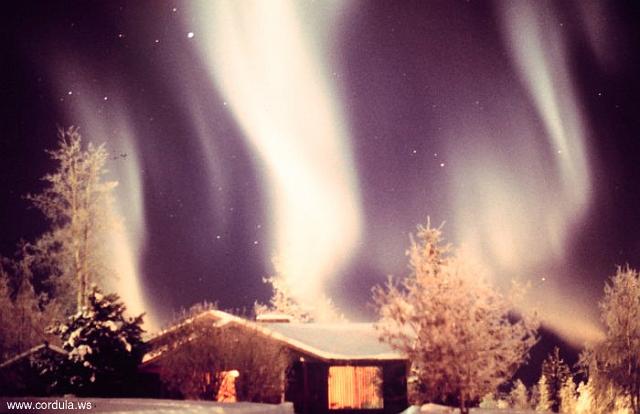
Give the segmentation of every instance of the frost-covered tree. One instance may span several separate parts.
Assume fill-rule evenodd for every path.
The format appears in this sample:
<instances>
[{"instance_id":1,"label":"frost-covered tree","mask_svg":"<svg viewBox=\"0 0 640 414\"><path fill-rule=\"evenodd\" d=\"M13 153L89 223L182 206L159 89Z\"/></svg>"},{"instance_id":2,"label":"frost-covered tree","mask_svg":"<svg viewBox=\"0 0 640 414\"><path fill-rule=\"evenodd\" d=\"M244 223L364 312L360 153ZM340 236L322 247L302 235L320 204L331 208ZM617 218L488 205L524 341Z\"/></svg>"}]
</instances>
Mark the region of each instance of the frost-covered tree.
<instances>
[{"instance_id":1,"label":"frost-covered tree","mask_svg":"<svg viewBox=\"0 0 640 414\"><path fill-rule=\"evenodd\" d=\"M542 366L542 374L546 379L549 398L551 402L551 411L558 412L560 405L560 390L564 384L571 375L569 367L560 356L560 352L558 347L555 347L552 353L547 356Z\"/></svg>"},{"instance_id":2,"label":"frost-covered tree","mask_svg":"<svg viewBox=\"0 0 640 414\"><path fill-rule=\"evenodd\" d=\"M91 284L99 282L109 272L104 254L105 231L118 223L112 210L112 192L117 183L104 180L105 166L108 154L103 145L97 147L89 143L84 150L78 128L72 127L67 129L60 129L58 133L59 140L57 148L48 152L51 158L58 166L54 172L43 177L47 185L41 193L26 196L35 207L41 211L49 222L52 228L34 243L26 245L24 249L24 259L28 266L37 267L43 270L49 277L57 296L67 303L74 303L69 299L74 296L78 311L87 304L87 297Z\"/></svg>"},{"instance_id":3,"label":"frost-covered tree","mask_svg":"<svg viewBox=\"0 0 640 414\"><path fill-rule=\"evenodd\" d=\"M576 384L571 376L568 376L561 388L559 394L560 399L560 403L559 412L567 414L573 414L576 412L577 400Z\"/></svg>"},{"instance_id":4,"label":"frost-covered tree","mask_svg":"<svg viewBox=\"0 0 640 414\"><path fill-rule=\"evenodd\" d=\"M596 412L591 409L592 405L590 386L584 382L580 382L577 388L577 396L575 410L575 414L593 414Z\"/></svg>"},{"instance_id":5,"label":"frost-covered tree","mask_svg":"<svg viewBox=\"0 0 640 414\"><path fill-rule=\"evenodd\" d=\"M70 317L67 323L60 323L51 330L63 340L63 347L68 353L68 358L59 369L55 386L61 390L81 395L125 395L135 375L139 364L146 350L142 337L143 314L132 319L125 316L126 307L116 294L105 295L94 285L87 296L87 304L79 311Z\"/></svg>"},{"instance_id":6,"label":"frost-covered tree","mask_svg":"<svg viewBox=\"0 0 640 414\"><path fill-rule=\"evenodd\" d=\"M498 408L498 401L494 393L488 393L482 397L479 403L479 407L485 409L494 409Z\"/></svg>"},{"instance_id":7,"label":"frost-covered tree","mask_svg":"<svg viewBox=\"0 0 640 414\"><path fill-rule=\"evenodd\" d=\"M12 331L13 311L12 313L13 304L10 295L9 281L7 277L0 266L0 362L5 360L11 355L12 341L12 336L16 333Z\"/></svg>"},{"instance_id":8,"label":"frost-covered tree","mask_svg":"<svg viewBox=\"0 0 640 414\"><path fill-rule=\"evenodd\" d=\"M45 295L36 293L30 281L22 276L14 282L18 284L12 289L11 277L0 265L0 362L24 351L47 340L52 340L51 336L46 334L46 328L52 321L51 315L57 315L55 303L47 300Z\"/></svg>"},{"instance_id":9,"label":"frost-covered tree","mask_svg":"<svg viewBox=\"0 0 640 414\"><path fill-rule=\"evenodd\" d=\"M629 410L625 408L625 403L624 399L620 397L619 393L615 392L612 386L598 383L602 379L592 375L586 384L582 382L578 387L578 396L576 404L576 414L629 414Z\"/></svg>"},{"instance_id":10,"label":"frost-covered tree","mask_svg":"<svg viewBox=\"0 0 640 414\"><path fill-rule=\"evenodd\" d=\"M539 387L537 383L531 386L530 390L530 394L529 403L531 408L534 409L536 408L540 399L540 396Z\"/></svg>"},{"instance_id":11,"label":"frost-covered tree","mask_svg":"<svg viewBox=\"0 0 640 414\"><path fill-rule=\"evenodd\" d=\"M256 302L254 306L254 312L258 315L268 313L277 313L289 316L293 321L300 322L309 322L311 319L311 312L299 304L291 291L284 275L282 267L278 259L274 258L272 262L275 269L275 275L263 278L263 282L271 286L272 291L272 295L267 305Z\"/></svg>"},{"instance_id":12,"label":"frost-covered tree","mask_svg":"<svg viewBox=\"0 0 640 414\"><path fill-rule=\"evenodd\" d=\"M330 298L323 296L319 298L313 306L305 306L296 298L291 290L284 273L283 268L278 259L274 258L272 261L276 272L273 276L263 278L263 282L271 286L272 290L272 295L267 305L256 302L254 305L254 313L257 315L272 313L282 314L288 316L295 322L342 322L346 321L345 316L338 310L333 302Z\"/></svg>"},{"instance_id":13,"label":"frost-covered tree","mask_svg":"<svg viewBox=\"0 0 640 414\"><path fill-rule=\"evenodd\" d=\"M511 408L522 410L530 408L530 406L527 389L523 382L519 379L517 379L514 384L513 388L509 394L509 401Z\"/></svg>"},{"instance_id":14,"label":"frost-covered tree","mask_svg":"<svg viewBox=\"0 0 640 414\"><path fill-rule=\"evenodd\" d=\"M609 279L604 288L604 297L599 304L601 312L601 319L605 328L605 339L599 343L588 346L581 355L580 363L587 372L593 400L602 402L609 401L610 405L622 401L626 401L632 413L636 414L640 413L640 276L637 271L628 267L619 267L615 275Z\"/></svg>"},{"instance_id":15,"label":"frost-covered tree","mask_svg":"<svg viewBox=\"0 0 640 414\"><path fill-rule=\"evenodd\" d=\"M374 288L373 294L380 318L376 325L381 340L407 356L412 365L412 399L417 403L448 399L458 401L462 413L467 413L471 402L497 389L498 385L510 379L516 370L527 358L530 349L536 341L537 323L526 317L514 318L512 303L487 281L482 272L452 250L451 246L442 242L441 228L433 228L428 225L418 227L417 239L412 238L410 247L407 253L410 259L410 274L399 282L390 278L386 286Z\"/></svg>"},{"instance_id":16,"label":"frost-covered tree","mask_svg":"<svg viewBox=\"0 0 640 414\"><path fill-rule=\"evenodd\" d=\"M16 349L15 350L16 354L24 351L40 343L45 339L46 329L50 321L47 315L43 310L42 306L43 300L41 296L36 294L31 284L28 280L22 280L13 303L11 315L13 322L14 332L12 333Z\"/></svg>"},{"instance_id":17,"label":"frost-covered tree","mask_svg":"<svg viewBox=\"0 0 640 414\"><path fill-rule=\"evenodd\" d=\"M550 397L548 383L546 378L544 374L542 374L537 384L538 394L538 400L536 405L535 410L539 412L547 412L551 411L552 406L552 402Z\"/></svg>"}]
</instances>

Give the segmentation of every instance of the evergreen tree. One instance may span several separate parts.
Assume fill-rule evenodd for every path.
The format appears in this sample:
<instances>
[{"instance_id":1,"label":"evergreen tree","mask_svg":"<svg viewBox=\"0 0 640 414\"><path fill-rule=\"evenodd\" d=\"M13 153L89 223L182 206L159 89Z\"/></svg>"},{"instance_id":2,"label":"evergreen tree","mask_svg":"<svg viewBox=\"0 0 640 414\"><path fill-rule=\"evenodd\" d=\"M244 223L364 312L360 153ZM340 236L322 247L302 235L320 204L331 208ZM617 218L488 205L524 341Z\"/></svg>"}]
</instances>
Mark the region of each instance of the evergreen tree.
<instances>
[{"instance_id":1,"label":"evergreen tree","mask_svg":"<svg viewBox=\"0 0 640 414\"><path fill-rule=\"evenodd\" d=\"M589 384L581 381L577 388L577 395L575 410L576 414L594 414L598 411L592 410L593 404L591 396L591 392Z\"/></svg>"},{"instance_id":2,"label":"evergreen tree","mask_svg":"<svg viewBox=\"0 0 640 414\"><path fill-rule=\"evenodd\" d=\"M63 340L63 347L68 353L68 358L59 369L57 388L64 391L69 391L81 395L121 395L126 394L144 354L147 348L142 340L142 330L143 315L132 318L125 317L126 308L116 294L105 295L94 285L87 298L88 304L70 318L66 324L59 324L52 330Z\"/></svg>"},{"instance_id":3,"label":"evergreen tree","mask_svg":"<svg viewBox=\"0 0 640 414\"><path fill-rule=\"evenodd\" d=\"M428 225L418 227L417 240L413 239L409 251L411 274L399 283L390 280L386 286L374 288L374 300L378 307L380 319L376 325L381 339L408 357L413 367L412 396L416 404L449 398L458 401L462 413L468 413L468 404L486 394L495 391L500 384L511 378L517 368L526 360L530 348L536 341L537 324L524 317L516 321L512 317L512 303L492 286L478 269L453 252L450 246L443 243L440 229L432 228Z\"/></svg>"},{"instance_id":4,"label":"evergreen tree","mask_svg":"<svg viewBox=\"0 0 640 414\"><path fill-rule=\"evenodd\" d=\"M487 409L494 409L498 408L498 402L494 393L488 393L481 398L479 405L480 408Z\"/></svg>"},{"instance_id":5,"label":"evergreen tree","mask_svg":"<svg viewBox=\"0 0 640 414\"><path fill-rule=\"evenodd\" d=\"M577 400L576 389L576 385L572 377L570 375L563 384L560 390L560 412L567 414L574 414L576 410Z\"/></svg>"},{"instance_id":6,"label":"evergreen tree","mask_svg":"<svg viewBox=\"0 0 640 414\"><path fill-rule=\"evenodd\" d=\"M529 403L531 408L534 409L536 408L540 399L540 397L539 384L537 383L533 385L532 386L530 392L530 398Z\"/></svg>"},{"instance_id":7,"label":"evergreen tree","mask_svg":"<svg viewBox=\"0 0 640 414\"><path fill-rule=\"evenodd\" d=\"M542 374L546 379L549 398L551 402L551 411L558 412L560 405L560 391L563 385L571 375L569 367L560 356L560 352L558 347L554 347L553 353L549 354L543 363L542 368Z\"/></svg>"},{"instance_id":8,"label":"evergreen tree","mask_svg":"<svg viewBox=\"0 0 640 414\"><path fill-rule=\"evenodd\" d=\"M509 395L509 403L512 408L522 410L530 408L530 405L526 387L523 382L519 379L517 379L514 384L514 386L511 391Z\"/></svg>"},{"instance_id":9,"label":"evergreen tree","mask_svg":"<svg viewBox=\"0 0 640 414\"><path fill-rule=\"evenodd\" d=\"M548 384L547 380L544 374L540 378L537 385L538 389L538 399L536 407L536 411L541 412L547 412L551 411L552 407L552 402L550 396Z\"/></svg>"}]
</instances>

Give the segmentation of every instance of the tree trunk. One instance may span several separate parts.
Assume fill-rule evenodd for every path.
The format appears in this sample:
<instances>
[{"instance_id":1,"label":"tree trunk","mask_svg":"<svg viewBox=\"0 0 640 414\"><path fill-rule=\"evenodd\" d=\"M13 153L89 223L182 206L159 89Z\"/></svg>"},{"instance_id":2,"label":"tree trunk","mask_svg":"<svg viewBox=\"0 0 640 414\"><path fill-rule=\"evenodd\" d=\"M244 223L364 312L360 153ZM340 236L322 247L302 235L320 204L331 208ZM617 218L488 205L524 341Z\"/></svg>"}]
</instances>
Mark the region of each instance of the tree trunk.
<instances>
[{"instance_id":1,"label":"tree trunk","mask_svg":"<svg viewBox=\"0 0 640 414\"><path fill-rule=\"evenodd\" d=\"M84 305L85 289L84 283L85 279L82 273L78 248L76 246L74 253L74 265L76 273L77 281L78 284L77 289L77 310L81 311Z\"/></svg>"},{"instance_id":2,"label":"tree trunk","mask_svg":"<svg viewBox=\"0 0 640 414\"><path fill-rule=\"evenodd\" d=\"M460 414L469 414L469 409L465 404L465 399L462 397L460 397Z\"/></svg>"}]
</instances>

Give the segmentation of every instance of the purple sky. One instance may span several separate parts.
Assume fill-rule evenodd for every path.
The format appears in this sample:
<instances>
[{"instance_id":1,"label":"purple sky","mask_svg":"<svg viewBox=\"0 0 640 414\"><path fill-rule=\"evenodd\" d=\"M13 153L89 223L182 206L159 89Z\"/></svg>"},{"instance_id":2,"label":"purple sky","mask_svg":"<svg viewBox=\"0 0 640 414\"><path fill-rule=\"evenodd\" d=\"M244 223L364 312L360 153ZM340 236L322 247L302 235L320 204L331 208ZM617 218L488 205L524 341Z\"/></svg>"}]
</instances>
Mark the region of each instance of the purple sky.
<instances>
[{"instance_id":1,"label":"purple sky","mask_svg":"<svg viewBox=\"0 0 640 414\"><path fill-rule=\"evenodd\" d=\"M352 318L370 317L370 288L390 274L405 275L408 234L429 215L434 223L445 221L445 236L454 243L463 244L493 272L499 284L514 278L534 284L532 303L550 310L551 325L565 335L577 337L567 325L574 322L586 337L597 325L595 302L601 295L604 280L620 264L640 265L639 128L640 69L638 7L632 2L490 2L486 1L350 2L342 8L329 3L284 3L262 11L215 2L28 2L6 7L2 17L2 123L0 172L2 253L9 255L20 238L32 239L46 228L41 216L20 197L39 188L39 178L53 167L43 150L55 146L55 125L79 125L86 141L105 142L114 157L109 164L112 177L120 181L116 199L128 224L128 237L143 296L159 322L180 308L202 300L217 301L224 308L248 307L269 295L261 277L272 273L271 257L287 256L301 290L316 283Z\"/></svg>"}]
</instances>

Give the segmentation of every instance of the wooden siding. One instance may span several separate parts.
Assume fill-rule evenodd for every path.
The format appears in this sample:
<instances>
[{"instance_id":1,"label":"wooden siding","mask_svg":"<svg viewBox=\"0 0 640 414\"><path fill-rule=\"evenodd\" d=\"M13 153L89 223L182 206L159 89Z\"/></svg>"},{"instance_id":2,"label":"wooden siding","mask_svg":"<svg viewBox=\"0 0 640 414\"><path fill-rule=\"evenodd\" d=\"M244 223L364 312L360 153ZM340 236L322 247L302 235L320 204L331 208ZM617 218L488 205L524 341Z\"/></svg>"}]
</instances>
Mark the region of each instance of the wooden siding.
<instances>
[{"instance_id":1,"label":"wooden siding","mask_svg":"<svg viewBox=\"0 0 640 414\"><path fill-rule=\"evenodd\" d=\"M285 395L285 400L293 402L295 413L302 414L395 414L405 409L408 405L406 376L407 370L407 361L343 361L339 365L334 360L332 364L322 361L303 359L294 362L289 372ZM382 371L382 389L383 407L379 409L329 409L329 372L330 366L357 366L380 367Z\"/></svg>"}]
</instances>

